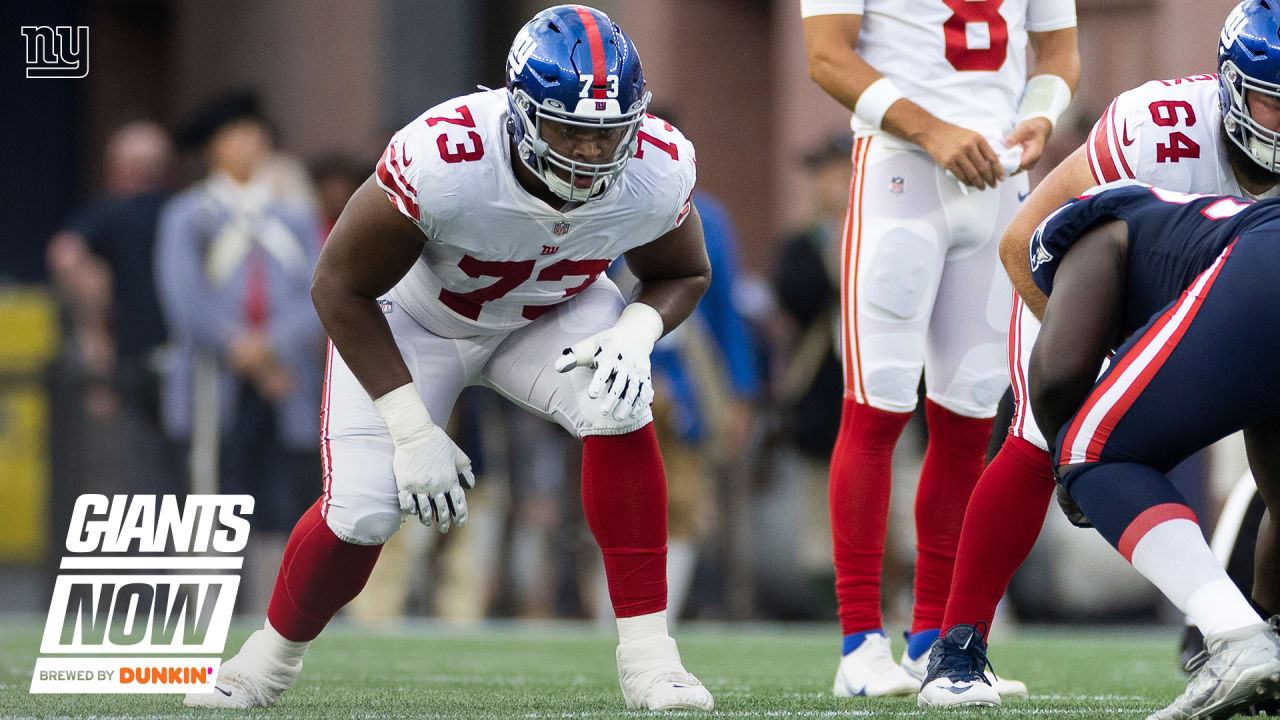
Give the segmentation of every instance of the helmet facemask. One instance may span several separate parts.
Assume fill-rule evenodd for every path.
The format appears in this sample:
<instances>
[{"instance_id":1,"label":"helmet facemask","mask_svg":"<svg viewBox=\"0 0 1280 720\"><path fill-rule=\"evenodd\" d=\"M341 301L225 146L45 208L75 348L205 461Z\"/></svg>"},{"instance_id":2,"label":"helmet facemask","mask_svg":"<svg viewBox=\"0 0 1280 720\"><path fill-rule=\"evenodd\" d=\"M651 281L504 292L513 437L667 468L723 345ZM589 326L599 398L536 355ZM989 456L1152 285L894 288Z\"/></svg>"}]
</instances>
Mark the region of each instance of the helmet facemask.
<instances>
[{"instance_id":1,"label":"helmet facemask","mask_svg":"<svg viewBox=\"0 0 1280 720\"><path fill-rule=\"evenodd\" d=\"M585 202L602 196L621 172L637 148L637 133L651 96L648 92L623 113L615 99L602 100L583 98L573 113L562 107L560 101L550 98L540 105L522 87L511 90L512 132L517 142L517 151L521 161L543 180L552 192L566 201ZM592 131L601 133L603 142L613 143L607 157L603 162L587 162L574 159L554 149L546 139L547 135L555 133L562 135Z\"/></svg>"},{"instance_id":2,"label":"helmet facemask","mask_svg":"<svg viewBox=\"0 0 1280 720\"><path fill-rule=\"evenodd\" d=\"M1223 109L1223 121L1227 136L1256 163L1272 173L1280 173L1280 132L1267 128L1253 118L1247 103L1248 92L1280 100L1280 84L1270 83L1245 75L1232 60L1226 60L1221 65L1220 72L1223 83L1228 92L1229 102Z\"/></svg>"}]
</instances>

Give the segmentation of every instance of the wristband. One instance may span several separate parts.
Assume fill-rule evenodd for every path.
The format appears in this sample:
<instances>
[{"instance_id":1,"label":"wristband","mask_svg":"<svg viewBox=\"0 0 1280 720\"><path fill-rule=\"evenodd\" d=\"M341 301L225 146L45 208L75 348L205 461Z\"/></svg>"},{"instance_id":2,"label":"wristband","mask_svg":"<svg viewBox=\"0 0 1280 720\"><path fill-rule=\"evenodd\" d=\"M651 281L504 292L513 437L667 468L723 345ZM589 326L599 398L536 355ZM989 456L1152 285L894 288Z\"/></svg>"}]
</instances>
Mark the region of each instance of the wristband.
<instances>
[{"instance_id":1,"label":"wristband","mask_svg":"<svg viewBox=\"0 0 1280 720\"><path fill-rule=\"evenodd\" d=\"M865 89L859 96L855 106L854 115L865 123L879 129L887 111L892 104L905 96L888 77L881 77Z\"/></svg>"},{"instance_id":2,"label":"wristband","mask_svg":"<svg viewBox=\"0 0 1280 720\"><path fill-rule=\"evenodd\" d=\"M1058 76L1050 74L1042 74L1030 78L1025 86L1019 106L1018 124L1029 119L1040 117L1048 119L1053 127L1071 100L1071 91L1065 80Z\"/></svg>"},{"instance_id":3,"label":"wristband","mask_svg":"<svg viewBox=\"0 0 1280 720\"><path fill-rule=\"evenodd\" d=\"M393 441L399 443L432 426L431 417L411 381L383 395L373 401L375 407L386 423Z\"/></svg>"},{"instance_id":4,"label":"wristband","mask_svg":"<svg viewBox=\"0 0 1280 720\"><path fill-rule=\"evenodd\" d=\"M664 322L657 310L646 304L638 302L632 302L625 307L613 328L628 334L632 334L647 341L650 346L657 342L664 330Z\"/></svg>"}]
</instances>

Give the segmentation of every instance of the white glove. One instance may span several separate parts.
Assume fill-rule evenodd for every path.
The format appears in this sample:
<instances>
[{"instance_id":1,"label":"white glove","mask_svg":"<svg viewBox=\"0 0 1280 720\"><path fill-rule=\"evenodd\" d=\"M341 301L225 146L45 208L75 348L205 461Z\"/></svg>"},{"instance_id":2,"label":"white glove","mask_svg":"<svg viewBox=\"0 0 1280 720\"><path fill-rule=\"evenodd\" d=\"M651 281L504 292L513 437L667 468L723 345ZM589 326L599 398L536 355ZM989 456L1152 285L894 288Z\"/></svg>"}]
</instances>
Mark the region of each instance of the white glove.
<instances>
[{"instance_id":1,"label":"white glove","mask_svg":"<svg viewBox=\"0 0 1280 720\"><path fill-rule=\"evenodd\" d=\"M442 534L447 533L451 525L464 526L467 519L467 509L463 488L474 488L474 478L469 459L438 425L434 424L413 385L408 383L374 400L375 406L386 422L394 443L393 469L401 512L416 515L428 529L434 525Z\"/></svg>"},{"instance_id":2,"label":"white glove","mask_svg":"<svg viewBox=\"0 0 1280 720\"><path fill-rule=\"evenodd\" d=\"M593 368L595 372L587 392L589 398L605 397L600 407L602 416L611 414L614 420L619 421L639 415L652 401L653 396L649 355L663 331L663 322L659 313L652 307L642 303L632 303L627 305L613 326L564 349L554 366L557 371L563 373L579 367Z\"/></svg>"}]
</instances>

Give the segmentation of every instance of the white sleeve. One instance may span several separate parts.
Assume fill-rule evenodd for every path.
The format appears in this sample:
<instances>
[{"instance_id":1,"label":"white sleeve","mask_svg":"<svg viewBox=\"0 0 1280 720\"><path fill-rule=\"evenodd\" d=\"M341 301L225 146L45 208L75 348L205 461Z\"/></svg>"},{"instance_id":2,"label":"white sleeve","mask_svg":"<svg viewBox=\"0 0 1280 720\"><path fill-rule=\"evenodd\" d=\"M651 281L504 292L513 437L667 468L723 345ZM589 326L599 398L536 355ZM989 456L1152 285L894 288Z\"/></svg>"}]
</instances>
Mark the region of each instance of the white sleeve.
<instances>
[{"instance_id":1,"label":"white sleeve","mask_svg":"<svg viewBox=\"0 0 1280 720\"><path fill-rule=\"evenodd\" d=\"M864 14L865 0L801 0L801 10L802 18L820 15L843 14Z\"/></svg>"},{"instance_id":2,"label":"white sleeve","mask_svg":"<svg viewBox=\"0 0 1280 720\"><path fill-rule=\"evenodd\" d=\"M1077 26L1075 0L1029 0L1026 27L1029 32L1047 32L1069 28Z\"/></svg>"},{"instance_id":3,"label":"white sleeve","mask_svg":"<svg viewBox=\"0 0 1280 720\"><path fill-rule=\"evenodd\" d=\"M677 142L685 159L679 165L674 180L679 189L675 196L677 202L674 211L661 234L665 233L681 225L692 209L692 194L696 181L696 161L694 157L694 149L691 143L681 135Z\"/></svg>"}]
</instances>

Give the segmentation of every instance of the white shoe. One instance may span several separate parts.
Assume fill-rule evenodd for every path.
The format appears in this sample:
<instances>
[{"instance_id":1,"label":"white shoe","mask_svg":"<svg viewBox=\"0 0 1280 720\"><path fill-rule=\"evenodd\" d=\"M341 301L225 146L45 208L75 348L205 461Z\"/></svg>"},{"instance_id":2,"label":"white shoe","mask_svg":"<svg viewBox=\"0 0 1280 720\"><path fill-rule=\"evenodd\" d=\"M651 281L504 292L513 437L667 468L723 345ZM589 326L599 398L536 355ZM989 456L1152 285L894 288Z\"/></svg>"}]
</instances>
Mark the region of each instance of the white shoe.
<instances>
[{"instance_id":1,"label":"white shoe","mask_svg":"<svg viewBox=\"0 0 1280 720\"><path fill-rule=\"evenodd\" d=\"M866 636L861 644L852 652L842 657L835 678L833 692L838 697L866 696L870 697L891 696L905 696L914 694L920 690L920 681L911 677L901 666L894 662L888 638L881 634L871 634Z\"/></svg>"},{"instance_id":2,"label":"white shoe","mask_svg":"<svg viewBox=\"0 0 1280 720\"><path fill-rule=\"evenodd\" d=\"M1001 696L992 686L982 682L955 682L946 677L940 677L923 686L917 696L917 706L922 707L951 707L998 706L1002 704Z\"/></svg>"},{"instance_id":3,"label":"white shoe","mask_svg":"<svg viewBox=\"0 0 1280 720\"><path fill-rule=\"evenodd\" d=\"M699 680L683 667L675 641L668 635L654 635L618 645L616 655L621 689L628 709L668 710L674 709L711 710L714 705L712 696Z\"/></svg>"},{"instance_id":4,"label":"white shoe","mask_svg":"<svg viewBox=\"0 0 1280 720\"><path fill-rule=\"evenodd\" d=\"M231 708L265 708L273 706L282 694L295 683L302 669L301 659L296 665L290 665L277 659L271 651L271 643L264 630L258 630L252 634L235 656L221 664L215 683L215 691L211 693L188 693L183 702L188 707Z\"/></svg>"},{"instance_id":5,"label":"white shoe","mask_svg":"<svg viewBox=\"0 0 1280 720\"><path fill-rule=\"evenodd\" d=\"M990 686L1001 697L1028 697L1028 687L1023 682L999 676L988 669L984 674ZM927 673L930 653L926 652L915 660L911 660L907 651L904 650L901 661L901 665L906 673L919 681L923 681Z\"/></svg>"}]
</instances>

